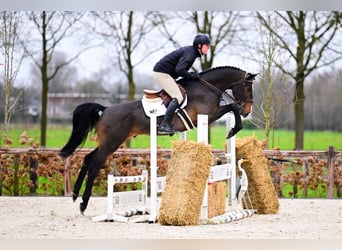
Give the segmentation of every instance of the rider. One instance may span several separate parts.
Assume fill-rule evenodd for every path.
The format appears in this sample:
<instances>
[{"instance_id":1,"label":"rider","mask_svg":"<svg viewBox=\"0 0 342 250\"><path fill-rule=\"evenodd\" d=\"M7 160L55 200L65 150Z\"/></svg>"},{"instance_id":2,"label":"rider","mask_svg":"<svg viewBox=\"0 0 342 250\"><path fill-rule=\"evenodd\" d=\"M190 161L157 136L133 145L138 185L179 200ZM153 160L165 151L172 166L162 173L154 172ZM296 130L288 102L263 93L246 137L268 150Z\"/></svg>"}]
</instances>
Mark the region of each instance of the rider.
<instances>
[{"instance_id":1,"label":"rider","mask_svg":"<svg viewBox=\"0 0 342 250\"><path fill-rule=\"evenodd\" d=\"M183 100L181 92L175 80L179 77L190 79L198 79L199 77L198 72L187 72L192 66L196 58L206 54L210 46L210 38L206 35L200 34L195 37L193 41L193 45L187 46L182 47L168 54L161 59L156 64L153 69L153 74L154 78L163 89L170 95L172 99L169 104L166 111L164 118L160 125L158 129L158 134L165 134L174 135L174 130L170 126L170 122L173 115L175 111Z\"/></svg>"}]
</instances>

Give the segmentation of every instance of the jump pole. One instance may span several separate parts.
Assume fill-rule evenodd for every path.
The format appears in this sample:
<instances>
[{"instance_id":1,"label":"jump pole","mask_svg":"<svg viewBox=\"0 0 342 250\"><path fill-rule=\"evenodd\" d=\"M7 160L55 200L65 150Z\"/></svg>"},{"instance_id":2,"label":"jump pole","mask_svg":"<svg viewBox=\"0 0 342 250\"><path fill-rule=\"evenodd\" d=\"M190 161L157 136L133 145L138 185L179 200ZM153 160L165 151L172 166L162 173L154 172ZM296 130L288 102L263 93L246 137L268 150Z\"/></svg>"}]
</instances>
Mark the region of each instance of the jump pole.
<instances>
[{"instance_id":1,"label":"jump pole","mask_svg":"<svg viewBox=\"0 0 342 250\"><path fill-rule=\"evenodd\" d=\"M234 208L238 207L237 206L237 199L235 195L236 193L236 171L235 167L236 163L236 139L235 134L234 136L226 140L227 145L227 149L226 154L227 160L230 165L233 166L233 171L231 171L231 177L228 181L228 205L233 207ZM226 121L226 130L228 134L232 127L233 128L235 121L232 114L227 114Z\"/></svg>"},{"instance_id":2,"label":"jump pole","mask_svg":"<svg viewBox=\"0 0 342 250\"><path fill-rule=\"evenodd\" d=\"M157 221L157 118L156 114L152 113L150 119L150 199L151 205L150 203L151 208L149 220L149 223L156 223Z\"/></svg>"},{"instance_id":3,"label":"jump pole","mask_svg":"<svg viewBox=\"0 0 342 250\"><path fill-rule=\"evenodd\" d=\"M197 119L197 142L199 143L203 143L208 144L208 115L198 114ZM208 218L208 185L206 185L205 189L202 203L201 208L201 217Z\"/></svg>"}]
</instances>

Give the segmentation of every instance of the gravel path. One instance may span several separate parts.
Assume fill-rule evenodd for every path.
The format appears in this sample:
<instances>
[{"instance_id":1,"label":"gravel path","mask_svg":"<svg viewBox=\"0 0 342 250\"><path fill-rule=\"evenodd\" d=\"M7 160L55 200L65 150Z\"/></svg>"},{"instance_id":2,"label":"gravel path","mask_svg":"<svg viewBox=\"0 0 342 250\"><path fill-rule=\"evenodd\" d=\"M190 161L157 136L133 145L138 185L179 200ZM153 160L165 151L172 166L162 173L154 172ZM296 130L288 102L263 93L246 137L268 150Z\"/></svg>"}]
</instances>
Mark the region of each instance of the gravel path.
<instances>
[{"instance_id":1,"label":"gravel path","mask_svg":"<svg viewBox=\"0 0 342 250\"><path fill-rule=\"evenodd\" d=\"M106 209L106 197L92 197L85 215L81 215L78 209L79 201L75 203L68 197L0 197L0 239L342 239L342 200L318 199L280 199L280 209L277 215L255 215L241 220L225 224L215 225L205 225L180 227L174 226L163 226L159 224L106 222L92 222L91 217L105 213Z\"/></svg>"}]
</instances>

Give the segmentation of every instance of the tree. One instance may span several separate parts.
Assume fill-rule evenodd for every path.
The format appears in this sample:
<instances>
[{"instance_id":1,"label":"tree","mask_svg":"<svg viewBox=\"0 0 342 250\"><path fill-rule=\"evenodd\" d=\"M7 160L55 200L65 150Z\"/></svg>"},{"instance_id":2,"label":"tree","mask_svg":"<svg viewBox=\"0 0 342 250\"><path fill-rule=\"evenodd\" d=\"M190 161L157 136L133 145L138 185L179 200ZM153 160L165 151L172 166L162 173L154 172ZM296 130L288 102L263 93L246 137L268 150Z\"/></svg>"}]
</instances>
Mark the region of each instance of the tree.
<instances>
[{"instance_id":1,"label":"tree","mask_svg":"<svg viewBox=\"0 0 342 250\"><path fill-rule=\"evenodd\" d=\"M305 103L305 129L316 130L325 130L342 131L342 115L341 111L342 105L342 100L341 96L342 92L342 69L333 68L329 71L317 74L308 81L305 89L305 93L307 97Z\"/></svg>"},{"instance_id":2,"label":"tree","mask_svg":"<svg viewBox=\"0 0 342 250\"><path fill-rule=\"evenodd\" d=\"M202 71L212 67L216 56L221 54L225 54L229 47L234 43L233 39L238 32L244 30L238 25L239 13L231 11L227 12L217 11L199 11L187 12L181 11L183 12L175 12L172 16L168 16L163 13L158 13L159 25L161 28L161 34L165 36L167 40L172 42L176 48L180 47L180 43L174 38L177 31L174 25L167 25L168 22L173 21L177 19L179 24L176 27L185 26L192 30L193 34L190 39L191 39L197 34L204 34L208 35L211 41L211 47L207 54L200 59L200 66ZM191 44L192 40L187 43Z\"/></svg>"},{"instance_id":3,"label":"tree","mask_svg":"<svg viewBox=\"0 0 342 250\"><path fill-rule=\"evenodd\" d=\"M78 76L78 72L76 67L72 64L67 64L63 66L49 82L49 93L61 93L68 92L72 91L76 82ZM64 52L56 49L51 59L51 62L48 64L47 69L48 75L50 75L55 71L56 67L65 63L69 61L68 55ZM32 63L31 68L31 82L33 86L37 82L39 83L41 79L41 70L35 65L37 64ZM37 89L41 91L41 87L37 85Z\"/></svg>"},{"instance_id":4,"label":"tree","mask_svg":"<svg viewBox=\"0 0 342 250\"><path fill-rule=\"evenodd\" d=\"M268 29L277 39L278 46L285 52L295 65L295 69L285 69L281 63L276 62L277 67L284 73L290 76L295 81L295 92L293 100L295 113L295 149L303 149L304 133L304 83L306 78L317 69L329 65L342 58L342 52L335 47L333 43L338 30L341 30L341 13L337 12L296 11L289 11L285 12L275 12L283 22L284 26L282 32L276 31L269 25L269 21L265 18L265 14L257 11L257 15L262 25Z\"/></svg>"},{"instance_id":5,"label":"tree","mask_svg":"<svg viewBox=\"0 0 342 250\"><path fill-rule=\"evenodd\" d=\"M82 18L82 14L65 12L51 12L43 11L41 12L30 12L28 15L29 19L33 22L34 26L38 32L40 37L41 47L39 59L36 58L34 52L26 46L26 50L32 59L35 65L39 68L41 75L42 90L41 95L42 102L41 105L41 136L40 141L42 147L46 145L47 115L47 105L49 86L52 80L63 67L69 64L73 61L83 52L89 48L83 47L70 58L68 60L55 65L51 72L49 72L49 64L51 64L53 56L57 47L65 37L69 35L72 31L72 27Z\"/></svg>"},{"instance_id":6,"label":"tree","mask_svg":"<svg viewBox=\"0 0 342 250\"><path fill-rule=\"evenodd\" d=\"M93 26L94 31L105 39L111 45L113 45L115 53L112 57L114 58L114 65L117 65L124 74L128 83L128 100L134 100L135 91L134 68L139 64L143 63L146 58L159 49L160 48L154 48L142 43L146 37L155 27L149 19L150 12L144 12L124 11L120 12L106 11L101 13L97 12L92 12L96 22Z\"/></svg>"},{"instance_id":7,"label":"tree","mask_svg":"<svg viewBox=\"0 0 342 250\"><path fill-rule=\"evenodd\" d=\"M113 56L114 60L114 65L118 65L119 69L126 77L128 85L128 89L127 100L135 100L135 90L136 86L134 78L134 68L141 63L155 51L159 50L159 48L153 48L143 43L143 42L146 37L155 27L149 19L150 12L142 12L126 11L118 12L106 11L101 13L97 12L93 12L96 21L101 21L93 26L96 33L100 35L109 42L108 43L113 45L115 53ZM126 140L126 146L130 148L130 140Z\"/></svg>"},{"instance_id":8,"label":"tree","mask_svg":"<svg viewBox=\"0 0 342 250\"><path fill-rule=\"evenodd\" d=\"M67 54L64 52L56 49L53 55L51 62L48 66L48 74L51 75L54 70L60 65L64 65L51 80L49 83L49 92L54 93L63 92L67 92L72 91L73 88L75 84L78 74L76 66L74 64L68 63L69 59Z\"/></svg>"},{"instance_id":9,"label":"tree","mask_svg":"<svg viewBox=\"0 0 342 250\"><path fill-rule=\"evenodd\" d=\"M13 96L13 89L16 78L25 55L24 53L19 53L19 57L15 54L19 44L18 28L20 21L20 13L16 12L1 12L1 31L0 36L1 42L0 47L4 56L3 71L3 84L5 105L4 106L4 121L3 136L4 144L7 144L7 131L10 124L12 114L15 110L15 108L20 97L20 94ZM0 195L2 195L2 168L0 165Z\"/></svg>"},{"instance_id":10,"label":"tree","mask_svg":"<svg viewBox=\"0 0 342 250\"><path fill-rule=\"evenodd\" d=\"M250 49L250 58L255 58L255 60L260 66L260 80L258 84L254 86L254 95L255 103L253 107L253 112L251 122L257 126L263 128L265 132L265 137L268 147L274 147L274 133L272 139L270 141L270 134L273 129L279 127L280 121L281 113L288 108L289 104L288 99L289 93L287 93L289 84L286 78L274 65L275 61L282 62L285 68L286 61L279 51L279 48L276 44L276 38L274 34L260 25L256 28L259 34L257 43L250 43L253 45L247 45ZM281 26L281 22L268 13L265 18L268 22L270 27L275 31L279 30Z\"/></svg>"},{"instance_id":11,"label":"tree","mask_svg":"<svg viewBox=\"0 0 342 250\"><path fill-rule=\"evenodd\" d=\"M3 53L4 57L3 72L3 78L4 98L5 102L4 109L4 126L3 130L4 134L4 144L6 144L7 132L11 120L11 116L13 113L20 97L20 94L13 96L13 87L21 65L25 55L23 52L16 54L19 45L20 47L18 32L18 28L20 21L20 13L16 12L9 12L3 11L1 16L2 20L1 31L1 37L2 42L1 46Z\"/></svg>"}]
</instances>

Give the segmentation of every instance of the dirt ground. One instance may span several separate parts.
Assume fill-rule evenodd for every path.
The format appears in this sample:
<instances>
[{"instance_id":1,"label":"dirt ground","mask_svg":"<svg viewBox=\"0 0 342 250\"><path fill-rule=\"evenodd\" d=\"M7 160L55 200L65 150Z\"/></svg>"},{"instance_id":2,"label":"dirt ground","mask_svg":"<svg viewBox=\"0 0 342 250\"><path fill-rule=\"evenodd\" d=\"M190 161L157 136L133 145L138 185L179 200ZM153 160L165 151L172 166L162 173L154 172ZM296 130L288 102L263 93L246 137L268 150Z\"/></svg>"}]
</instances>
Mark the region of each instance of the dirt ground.
<instances>
[{"instance_id":1,"label":"dirt ground","mask_svg":"<svg viewBox=\"0 0 342 250\"><path fill-rule=\"evenodd\" d=\"M79 201L73 203L70 197L0 197L0 239L342 239L342 200L318 199L280 199L280 208L278 214L270 215L262 215L256 214L241 220L219 225L180 226L163 226L159 224L137 223L130 222L126 223L114 222L92 222L92 217L106 213L106 197L91 197L85 216L79 213Z\"/></svg>"}]
</instances>

